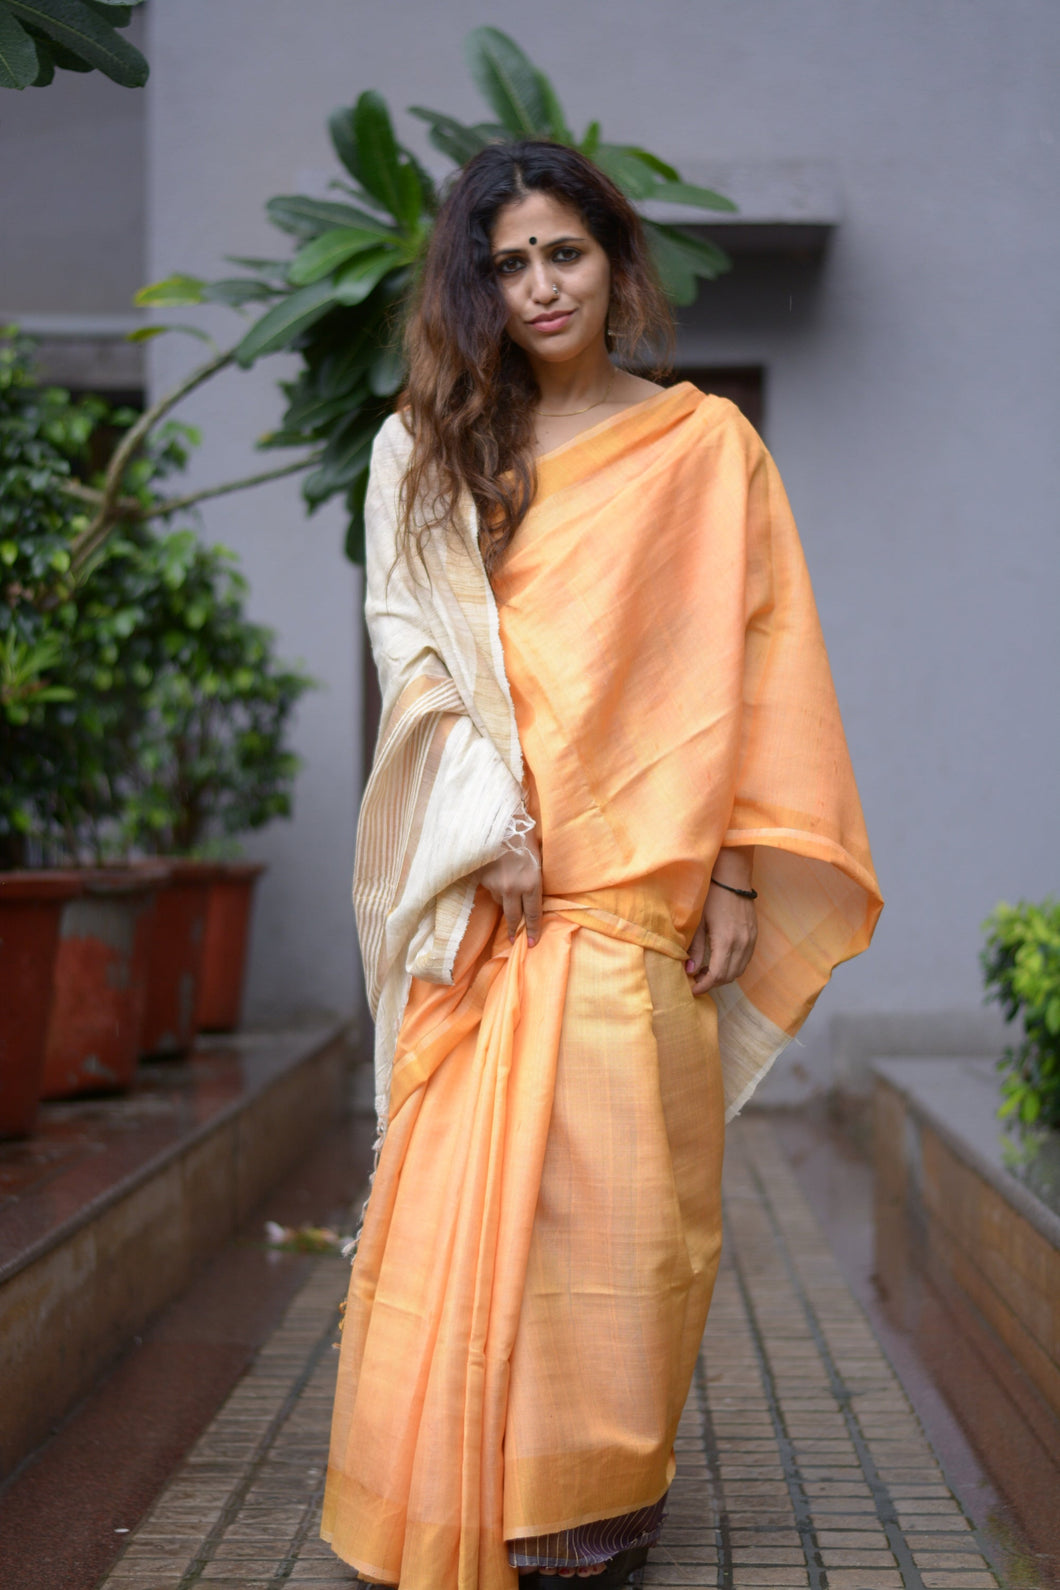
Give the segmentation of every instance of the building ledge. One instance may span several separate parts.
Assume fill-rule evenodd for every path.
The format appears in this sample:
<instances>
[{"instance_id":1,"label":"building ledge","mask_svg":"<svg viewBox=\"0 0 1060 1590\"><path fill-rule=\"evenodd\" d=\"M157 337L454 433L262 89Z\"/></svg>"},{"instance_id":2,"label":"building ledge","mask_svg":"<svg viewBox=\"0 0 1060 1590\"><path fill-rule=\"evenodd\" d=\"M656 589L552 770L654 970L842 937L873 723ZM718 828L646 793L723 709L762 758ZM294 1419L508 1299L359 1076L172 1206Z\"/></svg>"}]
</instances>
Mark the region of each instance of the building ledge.
<instances>
[{"instance_id":1,"label":"building ledge","mask_svg":"<svg viewBox=\"0 0 1060 1590\"><path fill-rule=\"evenodd\" d=\"M756 161L700 162L691 159L679 163L683 178L691 183L713 189L738 204L737 213L701 210L691 206L645 201L637 207L646 218L666 224L675 224L717 242L733 253L821 253L843 217L838 171L829 161Z\"/></svg>"},{"instance_id":2,"label":"building ledge","mask_svg":"<svg viewBox=\"0 0 1060 1590\"><path fill-rule=\"evenodd\" d=\"M1023 1146L996 1116L1001 1094L993 1060L889 1057L874 1061L872 1074L895 1090L903 1099L908 1113L927 1124L958 1158L996 1190L1055 1249L1060 1251L1060 1133L1047 1133Z\"/></svg>"}]
</instances>

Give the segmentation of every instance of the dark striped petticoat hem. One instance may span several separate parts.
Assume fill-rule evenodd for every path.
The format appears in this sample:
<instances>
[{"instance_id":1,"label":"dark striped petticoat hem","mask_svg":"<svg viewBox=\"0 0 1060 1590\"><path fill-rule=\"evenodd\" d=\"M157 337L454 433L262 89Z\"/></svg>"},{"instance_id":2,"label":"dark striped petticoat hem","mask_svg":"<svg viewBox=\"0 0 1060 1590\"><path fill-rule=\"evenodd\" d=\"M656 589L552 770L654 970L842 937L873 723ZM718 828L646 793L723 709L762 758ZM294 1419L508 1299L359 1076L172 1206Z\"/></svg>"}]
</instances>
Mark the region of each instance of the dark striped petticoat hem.
<instances>
[{"instance_id":1,"label":"dark striped petticoat hem","mask_svg":"<svg viewBox=\"0 0 1060 1590\"><path fill-rule=\"evenodd\" d=\"M571 1568L604 1562L621 1552L638 1547L654 1545L659 1539L665 1514L665 1494L657 1503L634 1512L598 1521L555 1533L508 1542L508 1558L511 1566L541 1568Z\"/></svg>"}]
</instances>

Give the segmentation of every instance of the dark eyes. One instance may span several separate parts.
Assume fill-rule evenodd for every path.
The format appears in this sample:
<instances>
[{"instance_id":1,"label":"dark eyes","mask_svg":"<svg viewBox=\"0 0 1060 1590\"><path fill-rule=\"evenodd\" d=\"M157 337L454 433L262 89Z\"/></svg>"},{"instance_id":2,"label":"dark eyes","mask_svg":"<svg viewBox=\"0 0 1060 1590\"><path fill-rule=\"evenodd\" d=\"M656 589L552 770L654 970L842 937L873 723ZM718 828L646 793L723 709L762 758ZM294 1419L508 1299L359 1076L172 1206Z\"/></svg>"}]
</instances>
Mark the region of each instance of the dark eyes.
<instances>
[{"instance_id":1,"label":"dark eyes","mask_svg":"<svg viewBox=\"0 0 1060 1590\"><path fill-rule=\"evenodd\" d=\"M566 245L555 249L550 257L552 264L562 264L573 263L582 257L582 251L573 245ZM513 275L524 268L526 262L521 255L508 255L501 260L496 267L499 274L506 275Z\"/></svg>"}]
</instances>

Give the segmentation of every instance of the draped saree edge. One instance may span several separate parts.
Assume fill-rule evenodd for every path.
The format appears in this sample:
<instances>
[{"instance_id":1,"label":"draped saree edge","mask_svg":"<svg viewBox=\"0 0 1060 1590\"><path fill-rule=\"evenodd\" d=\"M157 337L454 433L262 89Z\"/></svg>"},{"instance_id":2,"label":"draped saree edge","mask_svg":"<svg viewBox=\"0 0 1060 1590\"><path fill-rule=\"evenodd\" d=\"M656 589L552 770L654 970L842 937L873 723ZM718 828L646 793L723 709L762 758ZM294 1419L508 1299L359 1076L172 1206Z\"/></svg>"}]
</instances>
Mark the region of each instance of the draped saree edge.
<instances>
[{"instance_id":1,"label":"draped saree edge","mask_svg":"<svg viewBox=\"0 0 1060 1590\"><path fill-rule=\"evenodd\" d=\"M834 866L862 888L870 901L875 903L874 922L882 907L877 881L871 869L861 862L846 848L828 837L815 834L804 829L790 828L745 828L726 830L723 843L730 848L757 846L776 848L808 859L824 861Z\"/></svg>"},{"instance_id":2,"label":"draped saree edge","mask_svg":"<svg viewBox=\"0 0 1060 1590\"><path fill-rule=\"evenodd\" d=\"M725 1120L727 1124L738 1114L768 1073L775 1061L793 1040L793 1036L780 1028L754 1006L735 982L714 988L712 995L718 1011L718 1042L722 1060L722 1073L725 1092Z\"/></svg>"}]
</instances>

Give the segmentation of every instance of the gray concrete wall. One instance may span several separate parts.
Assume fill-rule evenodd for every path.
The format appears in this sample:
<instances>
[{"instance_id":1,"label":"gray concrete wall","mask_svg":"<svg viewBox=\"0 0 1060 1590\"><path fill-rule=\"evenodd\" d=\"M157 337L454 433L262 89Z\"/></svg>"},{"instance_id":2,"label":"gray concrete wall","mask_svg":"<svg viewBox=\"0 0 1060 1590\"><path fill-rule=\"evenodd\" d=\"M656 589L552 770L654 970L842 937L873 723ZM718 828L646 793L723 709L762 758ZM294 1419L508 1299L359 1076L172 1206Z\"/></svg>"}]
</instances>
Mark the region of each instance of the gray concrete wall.
<instances>
[{"instance_id":1,"label":"gray concrete wall","mask_svg":"<svg viewBox=\"0 0 1060 1590\"><path fill-rule=\"evenodd\" d=\"M652 6L542 0L535 6L406 0L388 7L340 0L188 0L151 7L147 272L221 271L223 253L273 251L278 237L262 220L267 196L322 182L333 166L323 126L328 109L375 85L398 111L419 101L474 118L482 112L462 60L462 37L484 18L515 34L550 73L577 127L600 115L610 137L643 142L696 175L712 162L831 161L842 189L844 216L825 262L749 262L685 316L681 352L686 361L767 365L767 436L787 481L810 561L887 904L872 953L838 974L822 1013L976 1011L979 922L999 897L1040 896L1057 883L1056 788L1058 393L1054 302L1060 13L1050 0L922 0L916 5L888 0L657 0ZM273 861L255 953L253 1005L259 1013L301 1000L336 1008L352 999L354 954L347 898L358 781L357 579L342 565L336 516L305 523L293 486L228 500L207 512L207 528L245 555L257 611L280 628L284 645L329 682L302 712L298 739L307 761L294 825L278 825L249 848ZM278 415L275 360L203 393L188 409L207 432L196 476L204 480L255 466L252 439ZM155 346L153 381L159 387L186 367L192 346L175 339ZM799 1062L813 1071L823 1053L824 1015L814 1017ZM422 149L418 123L400 115L401 136ZM219 336L232 319L209 312Z\"/></svg>"}]
</instances>

